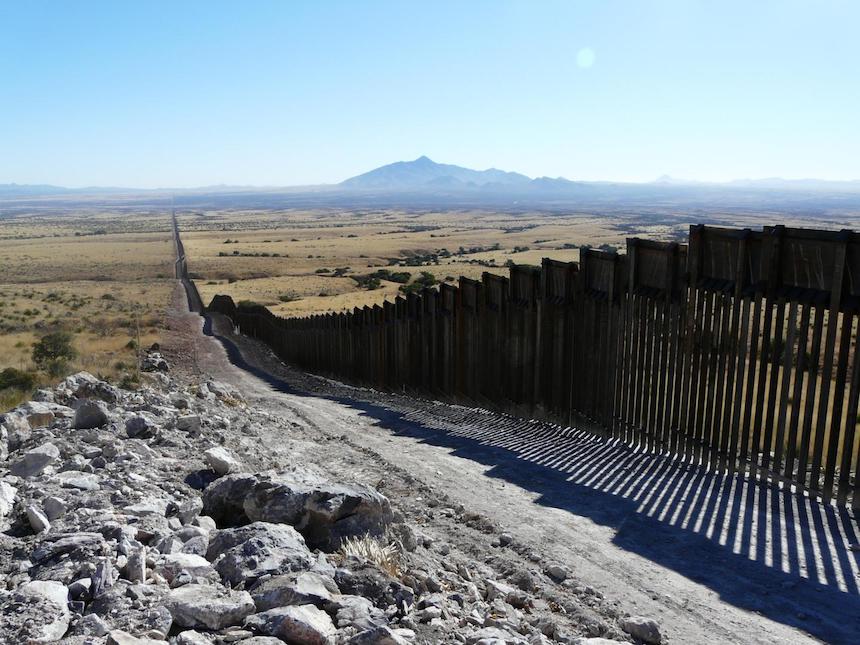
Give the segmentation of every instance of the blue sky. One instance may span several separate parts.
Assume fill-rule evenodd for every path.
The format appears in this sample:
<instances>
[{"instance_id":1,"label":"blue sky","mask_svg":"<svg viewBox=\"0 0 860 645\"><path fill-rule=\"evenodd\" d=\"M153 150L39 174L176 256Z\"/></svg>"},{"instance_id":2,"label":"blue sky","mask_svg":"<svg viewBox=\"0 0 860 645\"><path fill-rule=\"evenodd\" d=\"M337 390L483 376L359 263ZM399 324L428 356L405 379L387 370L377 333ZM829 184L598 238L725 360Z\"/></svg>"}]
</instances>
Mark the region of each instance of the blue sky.
<instances>
[{"instance_id":1,"label":"blue sky","mask_svg":"<svg viewBox=\"0 0 860 645\"><path fill-rule=\"evenodd\" d=\"M849 0L717 0L470 1L158 2L52 2L0 0L0 182L140 186L194 186L216 184L293 185L336 181L392 161L427 155L435 160L479 168L494 166L535 175L645 182L661 175L707 180L776 176L860 180L860 2Z\"/></svg>"}]
</instances>

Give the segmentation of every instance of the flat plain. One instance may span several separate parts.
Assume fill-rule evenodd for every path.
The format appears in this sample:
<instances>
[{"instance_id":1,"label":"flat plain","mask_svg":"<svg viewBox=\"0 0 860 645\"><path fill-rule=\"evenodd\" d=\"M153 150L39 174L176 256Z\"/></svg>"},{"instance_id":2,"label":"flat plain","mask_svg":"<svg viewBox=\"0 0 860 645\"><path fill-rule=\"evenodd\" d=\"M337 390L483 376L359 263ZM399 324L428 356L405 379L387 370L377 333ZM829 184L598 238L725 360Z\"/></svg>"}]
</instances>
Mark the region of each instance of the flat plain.
<instances>
[{"instance_id":1,"label":"flat plain","mask_svg":"<svg viewBox=\"0 0 860 645\"><path fill-rule=\"evenodd\" d=\"M164 310L173 287L173 246L166 215L117 216L98 212L70 214L61 217L0 219L0 369L11 367L26 371L33 370L31 355L33 342L51 331L62 329L72 333L77 357L69 366L69 370L84 369L116 380L135 372L136 346L148 346L162 338Z\"/></svg>"},{"instance_id":2,"label":"flat plain","mask_svg":"<svg viewBox=\"0 0 860 645\"><path fill-rule=\"evenodd\" d=\"M295 207L232 208L217 206L176 208L191 271L206 305L217 293L265 305L281 317L344 311L393 299L407 290L466 277L479 280L484 272L507 275L509 264L539 265L543 257L576 262L583 246L624 251L627 237L685 242L690 223L704 222L757 228L766 224L836 228L857 222L857 213L847 213L812 222L802 214L786 217L759 211L677 210L667 207L643 211L608 206L604 209L419 208ZM85 369L117 380L130 373L135 362L138 328L142 347L163 338L163 317L173 289L173 246L170 231L170 202L143 206L118 199L101 201L81 199L73 203L44 200L0 211L0 366L32 371L32 343L51 330L60 328L73 332L78 356L70 369Z\"/></svg>"}]
</instances>

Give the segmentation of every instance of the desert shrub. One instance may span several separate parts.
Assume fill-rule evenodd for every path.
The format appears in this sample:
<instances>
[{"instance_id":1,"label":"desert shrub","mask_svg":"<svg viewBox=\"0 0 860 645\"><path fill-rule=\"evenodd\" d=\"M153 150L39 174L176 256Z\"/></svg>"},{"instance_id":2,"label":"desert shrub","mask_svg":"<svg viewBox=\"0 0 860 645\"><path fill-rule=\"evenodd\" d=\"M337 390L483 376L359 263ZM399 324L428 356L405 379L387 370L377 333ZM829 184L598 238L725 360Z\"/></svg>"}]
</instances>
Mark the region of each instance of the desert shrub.
<instances>
[{"instance_id":1,"label":"desert shrub","mask_svg":"<svg viewBox=\"0 0 860 645\"><path fill-rule=\"evenodd\" d=\"M121 378L119 383L119 387L126 390L137 390L139 386L139 380L136 374L132 373L125 373Z\"/></svg>"},{"instance_id":2,"label":"desert shrub","mask_svg":"<svg viewBox=\"0 0 860 645\"><path fill-rule=\"evenodd\" d=\"M404 293L410 293L417 292L425 288L434 286L439 282L434 275L427 271L422 271L420 275L415 278L413 282L401 286L400 291Z\"/></svg>"},{"instance_id":3,"label":"desert shrub","mask_svg":"<svg viewBox=\"0 0 860 645\"><path fill-rule=\"evenodd\" d=\"M327 273L331 270L327 268L319 268L315 270L316 275L317 274Z\"/></svg>"},{"instance_id":4,"label":"desert shrub","mask_svg":"<svg viewBox=\"0 0 860 645\"><path fill-rule=\"evenodd\" d=\"M300 300L300 297L294 294L285 294L287 293L279 295L279 300L286 303L295 301Z\"/></svg>"},{"instance_id":5,"label":"desert shrub","mask_svg":"<svg viewBox=\"0 0 860 645\"><path fill-rule=\"evenodd\" d=\"M32 358L35 364L42 370L55 377L63 374L69 362L75 359L77 354L73 346L73 335L66 331L55 331L44 336L38 341L33 344Z\"/></svg>"},{"instance_id":6,"label":"desert shrub","mask_svg":"<svg viewBox=\"0 0 860 645\"><path fill-rule=\"evenodd\" d=\"M36 376L31 372L22 371L12 367L8 367L0 372L0 390L13 389L23 391L30 391L35 387L36 381Z\"/></svg>"},{"instance_id":7,"label":"desert shrub","mask_svg":"<svg viewBox=\"0 0 860 645\"><path fill-rule=\"evenodd\" d=\"M400 577L400 556L399 552L394 544L386 544L379 540L368 535L359 537L349 537L342 542L339 553L342 558L353 557L363 561L372 563L393 577Z\"/></svg>"},{"instance_id":8,"label":"desert shrub","mask_svg":"<svg viewBox=\"0 0 860 645\"><path fill-rule=\"evenodd\" d=\"M7 389L3 390L0 390L0 412L3 412L12 409L25 402L29 399L30 393L27 391L16 389Z\"/></svg>"}]
</instances>

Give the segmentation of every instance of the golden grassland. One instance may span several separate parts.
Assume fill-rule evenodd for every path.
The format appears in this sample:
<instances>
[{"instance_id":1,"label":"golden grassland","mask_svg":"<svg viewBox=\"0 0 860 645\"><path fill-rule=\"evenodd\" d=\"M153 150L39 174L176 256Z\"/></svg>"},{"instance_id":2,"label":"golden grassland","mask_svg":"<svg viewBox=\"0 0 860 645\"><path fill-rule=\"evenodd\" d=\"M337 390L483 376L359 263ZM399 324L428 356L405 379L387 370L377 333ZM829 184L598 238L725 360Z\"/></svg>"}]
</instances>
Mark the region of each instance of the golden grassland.
<instances>
[{"instance_id":1,"label":"golden grassland","mask_svg":"<svg viewBox=\"0 0 860 645\"><path fill-rule=\"evenodd\" d=\"M70 372L84 369L114 380L135 372L137 336L142 348L161 339L165 308L172 292L173 246L166 216L156 218L131 218L112 222L104 217L70 218L65 227L56 228L39 217L30 222L20 219L0 221L0 369L11 367L27 371L35 370L31 359L32 343L45 334L58 329L72 332L78 357L69 365ZM137 220L147 232L128 232ZM47 382L47 376L40 375L39 382Z\"/></svg>"},{"instance_id":2,"label":"golden grassland","mask_svg":"<svg viewBox=\"0 0 860 645\"><path fill-rule=\"evenodd\" d=\"M383 279L375 290L363 287L356 279L382 269L416 275L429 271L437 281L456 281L461 276L479 280L484 272L508 274L507 263L539 265L543 256L571 262L579 259L579 245L623 248L628 232L608 220L588 214L550 215L539 213L506 214L477 211L440 212L358 211L354 212L286 211L277 213L234 213L180 214L180 225L191 271L205 304L216 294L228 294L235 300L250 300L267 306L278 315L291 316L341 311L394 299L400 292L401 284ZM678 235L674 227L656 226L648 232L652 238L670 239Z\"/></svg>"},{"instance_id":3,"label":"golden grassland","mask_svg":"<svg viewBox=\"0 0 860 645\"><path fill-rule=\"evenodd\" d=\"M580 246L625 250L627 238L636 236L654 240L686 242L689 225L695 218L674 212L647 214L614 210L610 213L498 212L483 210L410 211L370 209L280 210L259 211L237 210L178 212L190 268L205 304L216 294L228 294L235 300L250 300L267 306L280 316L298 316L341 311L394 299L400 291L399 283L381 280L378 289L367 290L354 279L382 269L415 274L428 270L439 281L454 281L463 276L478 280L485 271L507 275L506 263L539 265L544 257L565 261L578 261ZM783 223L788 226L810 226L809 222L799 215L736 213L709 215L709 220L719 225L758 228L765 224Z\"/></svg>"}]
</instances>

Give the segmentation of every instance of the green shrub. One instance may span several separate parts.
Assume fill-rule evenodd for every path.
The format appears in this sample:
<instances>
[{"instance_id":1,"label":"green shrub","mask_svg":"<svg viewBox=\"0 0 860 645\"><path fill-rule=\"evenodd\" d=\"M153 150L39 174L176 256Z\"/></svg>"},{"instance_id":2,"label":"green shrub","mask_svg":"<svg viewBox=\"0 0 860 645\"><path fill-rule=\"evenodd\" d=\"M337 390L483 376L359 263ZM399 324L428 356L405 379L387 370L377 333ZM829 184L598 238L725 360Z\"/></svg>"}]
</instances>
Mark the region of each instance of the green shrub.
<instances>
[{"instance_id":1,"label":"green shrub","mask_svg":"<svg viewBox=\"0 0 860 645\"><path fill-rule=\"evenodd\" d=\"M73 346L73 337L71 333L64 331L56 331L46 335L33 344L32 359L40 369L55 377L60 376L64 373L69 362L75 359L77 354Z\"/></svg>"},{"instance_id":2,"label":"green shrub","mask_svg":"<svg viewBox=\"0 0 860 645\"><path fill-rule=\"evenodd\" d=\"M0 372L0 390L13 389L24 391L31 391L35 386L36 382L36 378L35 374L16 369L17 368L8 367Z\"/></svg>"}]
</instances>

